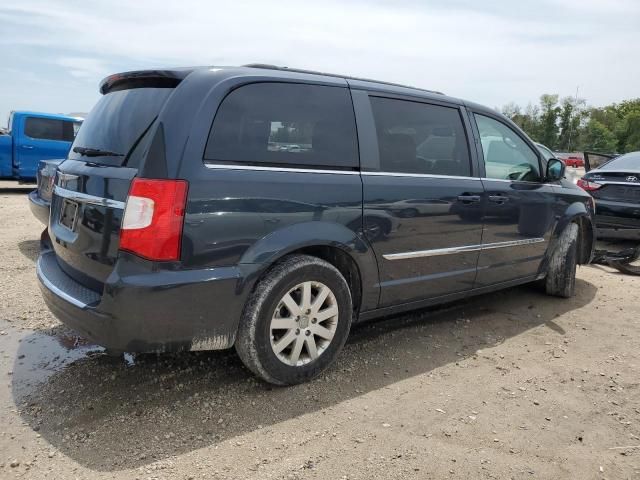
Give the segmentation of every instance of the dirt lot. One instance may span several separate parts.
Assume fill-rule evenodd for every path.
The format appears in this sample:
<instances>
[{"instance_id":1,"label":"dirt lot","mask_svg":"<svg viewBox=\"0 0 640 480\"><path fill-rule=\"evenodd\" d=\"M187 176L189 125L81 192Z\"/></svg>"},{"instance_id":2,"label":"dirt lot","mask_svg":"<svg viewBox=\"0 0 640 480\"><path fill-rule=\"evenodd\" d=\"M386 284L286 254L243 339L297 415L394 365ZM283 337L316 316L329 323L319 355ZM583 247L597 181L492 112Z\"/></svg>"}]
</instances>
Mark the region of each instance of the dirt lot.
<instances>
[{"instance_id":1,"label":"dirt lot","mask_svg":"<svg viewBox=\"0 0 640 480\"><path fill-rule=\"evenodd\" d=\"M0 457L0 478L93 479L219 479L313 478L342 479L543 478L608 479L640 478L640 305L637 301L640 281L596 266L579 268L576 297L569 300L549 298L531 287L520 287L470 300L436 311L419 312L356 328L336 366L314 382L292 388L273 388L250 377L233 352L128 357L116 363L60 326L43 306L33 270L41 227L29 212L25 191L1 189L0 193Z\"/></svg>"}]
</instances>

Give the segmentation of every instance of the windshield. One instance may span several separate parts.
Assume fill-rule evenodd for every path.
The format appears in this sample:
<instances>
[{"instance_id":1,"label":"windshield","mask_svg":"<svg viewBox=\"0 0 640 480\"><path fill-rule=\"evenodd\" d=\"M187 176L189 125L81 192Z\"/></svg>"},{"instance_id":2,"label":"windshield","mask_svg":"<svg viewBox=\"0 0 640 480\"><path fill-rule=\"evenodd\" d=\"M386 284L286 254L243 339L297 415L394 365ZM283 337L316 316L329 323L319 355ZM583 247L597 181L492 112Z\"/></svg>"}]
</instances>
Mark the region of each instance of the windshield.
<instances>
[{"instance_id":1,"label":"windshield","mask_svg":"<svg viewBox=\"0 0 640 480\"><path fill-rule=\"evenodd\" d=\"M630 152L632 153L625 154L619 157L613 159L600 167L599 170L640 170L640 152Z\"/></svg>"},{"instance_id":2,"label":"windshield","mask_svg":"<svg viewBox=\"0 0 640 480\"><path fill-rule=\"evenodd\" d=\"M103 96L93 108L79 130L68 158L79 160L89 160L93 163L118 166L123 163L134 146L148 129L157 116L173 89L169 88L139 88L117 91ZM93 155L89 158L82 153L88 150L117 154L119 155Z\"/></svg>"}]
</instances>

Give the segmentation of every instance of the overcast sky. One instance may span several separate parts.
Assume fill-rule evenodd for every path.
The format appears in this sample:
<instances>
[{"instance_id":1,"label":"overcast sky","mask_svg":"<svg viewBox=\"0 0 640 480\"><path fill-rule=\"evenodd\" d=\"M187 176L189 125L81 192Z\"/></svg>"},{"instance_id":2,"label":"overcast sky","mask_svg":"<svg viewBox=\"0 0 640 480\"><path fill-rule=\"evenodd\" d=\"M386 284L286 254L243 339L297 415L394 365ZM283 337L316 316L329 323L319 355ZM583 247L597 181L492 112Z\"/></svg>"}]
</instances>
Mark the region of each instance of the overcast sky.
<instances>
[{"instance_id":1,"label":"overcast sky","mask_svg":"<svg viewBox=\"0 0 640 480\"><path fill-rule=\"evenodd\" d=\"M230 65L258 62L299 67L398 82L440 91L494 107L514 101L523 105L547 92L573 96L579 85L579 95L595 106L640 96L640 0L545 0L535 1L493 0L420 0L316 1L292 0L204 1L184 0L165 2L154 0L117 1L79 0L8 0L0 3L0 126L5 124L9 110L24 109L52 112L87 112L98 98L97 85L104 76L121 71L159 66Z\"/></svg>"}]
</instances>

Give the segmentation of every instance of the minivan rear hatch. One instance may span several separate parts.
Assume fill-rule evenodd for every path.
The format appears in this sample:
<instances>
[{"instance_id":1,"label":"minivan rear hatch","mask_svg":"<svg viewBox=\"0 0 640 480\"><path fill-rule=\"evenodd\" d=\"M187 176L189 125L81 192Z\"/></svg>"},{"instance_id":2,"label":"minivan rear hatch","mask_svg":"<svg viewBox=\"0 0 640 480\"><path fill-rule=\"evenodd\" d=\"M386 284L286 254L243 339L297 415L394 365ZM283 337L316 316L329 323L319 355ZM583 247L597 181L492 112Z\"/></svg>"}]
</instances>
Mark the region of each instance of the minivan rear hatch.
<instances>
[{"instance_id":1,"label":"minivan rear hatch","mask_svg":"<svg viewBox=\"0 0 640 480\"><path fill-rule=\"evenodd\" d=\"M79 131L66 161L59 166L52 198L49 233L58 263L67 274L86 286L100 292L104 282L113 269L118 253L121 224L128 192L149 145L160 112L177 85L189 72L185 70L171 71L132 72L111 76L104 80L100 89L103 95L87 117Z\"/></svg>"}]
</instances>

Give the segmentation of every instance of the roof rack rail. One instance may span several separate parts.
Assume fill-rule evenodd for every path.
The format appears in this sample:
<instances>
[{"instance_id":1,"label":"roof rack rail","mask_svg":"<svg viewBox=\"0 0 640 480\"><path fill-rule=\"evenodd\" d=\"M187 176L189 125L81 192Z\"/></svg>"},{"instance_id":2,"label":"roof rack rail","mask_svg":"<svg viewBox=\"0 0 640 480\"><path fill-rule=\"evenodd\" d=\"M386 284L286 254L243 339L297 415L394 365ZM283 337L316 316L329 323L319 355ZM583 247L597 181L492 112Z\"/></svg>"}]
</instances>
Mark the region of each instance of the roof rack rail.
<instances>
[{"instance_id":1,"label":"roof rack rail","mask_svg":"<svg viewBox=\"0 0 640 480\"><path fill-rule=\"evenodd\" d=\"M251 63L252 64L241 65L244 67L274 70L316 75L320 75L332 77L343 78L349 80L355 80L376 83L384 85L406 88L422 91L435 94L444 95L443 92L421 88L396 83L351 76L329 73L317 71L279 66L269 64Z\"/></svg>"}]
</instances>

